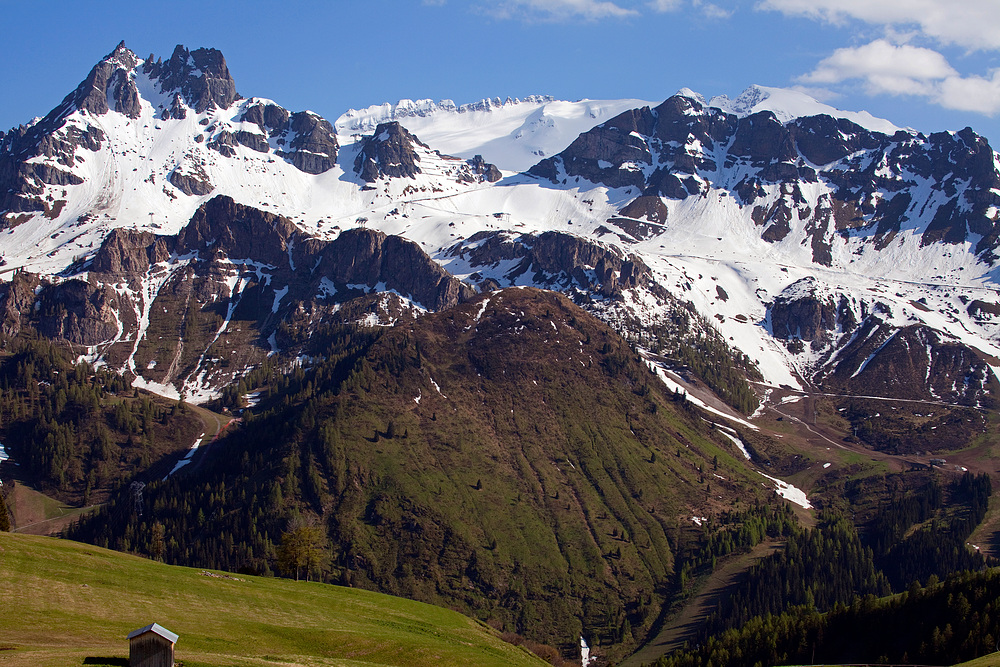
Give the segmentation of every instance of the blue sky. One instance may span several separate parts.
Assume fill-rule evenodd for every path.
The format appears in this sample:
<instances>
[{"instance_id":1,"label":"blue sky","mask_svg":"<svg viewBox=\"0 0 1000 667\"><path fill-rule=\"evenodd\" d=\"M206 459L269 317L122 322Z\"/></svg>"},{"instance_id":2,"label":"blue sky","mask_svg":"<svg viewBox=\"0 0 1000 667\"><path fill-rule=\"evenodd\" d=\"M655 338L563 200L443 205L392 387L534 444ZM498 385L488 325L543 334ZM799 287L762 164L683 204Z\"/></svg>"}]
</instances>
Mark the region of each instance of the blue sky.
<instances>
[{"instance_id":1,"label":"blue sky","mask_svg":"<svg viewBox=\"0 0 1000 667\"><path fill-rule=\"evenodd\" d=\"M734 97L750 84L802 88L828 103L848 110L862 110L926 132L971 126L1000 149L1000 8L995 0L675 0L375 0L196 2L0 1L4 25L0 47L0 127L9 128L50 110L84 78L92 66L122 40L140 56L169 56L175 44L215 47L225 54L241 95L269 97L291 110L311 109L332 120L348 109L406 98L447 98L461 104L485 98L547 94L563 99L640 98L658 102L685 86L709 96L724 93Z\"/></svg>"}]
</instances>

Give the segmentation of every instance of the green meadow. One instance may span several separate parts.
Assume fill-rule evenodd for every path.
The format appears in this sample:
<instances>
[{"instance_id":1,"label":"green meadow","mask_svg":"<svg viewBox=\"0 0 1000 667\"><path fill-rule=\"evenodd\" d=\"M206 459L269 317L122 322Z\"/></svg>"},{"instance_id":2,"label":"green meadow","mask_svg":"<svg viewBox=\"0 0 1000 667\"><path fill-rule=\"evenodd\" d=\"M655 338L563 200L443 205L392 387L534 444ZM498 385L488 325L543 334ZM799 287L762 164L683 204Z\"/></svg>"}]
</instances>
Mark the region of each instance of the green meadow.
<instances>
[{"instance_id":1,"label":"green meadow","mask_svg":"<svg viewBox=\"0 0 1000 667\"><path fill-rule=\"evenodd\" d=\"M185 667L210 667L264 665L301 666L428 665L536 666L545 664L528 652L502 641L491 628L451 610L362 590L314 583L239 575L172 566L67 540L0 533L0 666L126 665L128 631L156 622L179 635L175 659Z\"/></svg>"}]
</instances>

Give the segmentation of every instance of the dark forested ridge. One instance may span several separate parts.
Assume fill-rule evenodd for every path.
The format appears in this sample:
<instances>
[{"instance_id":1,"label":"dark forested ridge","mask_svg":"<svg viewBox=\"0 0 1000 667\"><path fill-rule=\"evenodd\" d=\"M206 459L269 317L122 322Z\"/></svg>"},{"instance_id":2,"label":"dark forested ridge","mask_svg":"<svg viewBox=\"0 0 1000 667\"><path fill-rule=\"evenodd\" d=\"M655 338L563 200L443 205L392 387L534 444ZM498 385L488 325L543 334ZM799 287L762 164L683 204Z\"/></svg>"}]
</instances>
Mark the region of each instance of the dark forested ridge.
<instances>
[{"instance_id":1,"label":"dark forested ridge","mask_svg":"<svg viewBox=\"0 0 1000 667\"><path fill-rule=\"evenodd\" d=\"M990 476L967 473L947 483L934 475L918 477L923 483L886 501L862 534L844 517L828 512L813 530L792 529L784 549L757 564L722 607L708 619L699 646L659 660L662 666L815 663L893 662L897 663L948 664L975 657L994 645L975 633L997 633L977 616L969 619L969 598L986 599L996 585L995 578L977 579L973 573L985 571L986 561L982 555L966 546L966 540L984 517L992 487ZM943 596L935 583L948 577L951 592ZM933 614L926 615L927 607L940 604ZM958 607L965 610L962 619L953 615ZM966 596L959 603L952 594ZM998 601L991 599L987 605L994 608ZM896 633L884 636L889 627Z\"/></svg>"},{"instance_id":2,"label":"dark forested ridge","mask_svg":"<svg viewBox=\"0 0 1000 667\"><path fill-rule=\"evenodd\" d=\"M753 617L739 627L713 635L695 649L663 657L654 664L658 667L691 667L711 665L852 664L955 664L995 651L1000 610L1000 570L958 573L941 583L934 577L923 587L916 581L902 594L879 599L871 595L856 598L849 604L838 604L825 614L810 606L799 606L781 614Z\"/></svg>"},{"instance_id":3,"label":"dark forested ridge","mask_svg":"<svg viewBox=\"0 0 1000 667\"><path fill-rule=\"evenodd\" d=\"M155 469L161 475L170 469L164 457L191 446L201 427L200 420L186 406L139 393L131 388L127 378L74 361L67 350L44 339L25 335L5 343L0 358L0 432L8 452L20 465L20 474L60 499L86 505L106 499L109 491L134 475Z\"/></svg>"}]
</instances>

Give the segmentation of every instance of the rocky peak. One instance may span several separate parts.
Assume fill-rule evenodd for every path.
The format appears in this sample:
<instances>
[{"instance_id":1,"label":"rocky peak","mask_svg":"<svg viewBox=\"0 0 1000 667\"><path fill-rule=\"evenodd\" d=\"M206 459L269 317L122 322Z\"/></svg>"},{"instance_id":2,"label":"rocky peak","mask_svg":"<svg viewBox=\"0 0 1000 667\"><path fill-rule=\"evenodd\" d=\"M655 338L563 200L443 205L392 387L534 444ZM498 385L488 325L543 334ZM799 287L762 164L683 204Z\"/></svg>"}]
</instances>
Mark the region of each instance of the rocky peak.
<instances>
[{"instance_id":1,"label":"rocky peak","mask_svg":"<svg viewBox=\"0 0 1000 667\"><path fill-rule=\"evenodd\" d=\"M196 212L189 223L178 235L177 244L180 251L195 251L201 253L220 253L226 257L237 259L250 259L275 266L289 265L288 243L297 230L293 223L281 216L240 204L227 196L216 196L201 206Z\"/></svg>"},{"instance_id":2,"label":"rocky peak","mask_svg":"<svg viewBox=\"0 0 1000 667\"><path fill-rule=\"evenodd\" d=\"M115 49L98 63L90 72L87 77L61 106L69 107L66 103L68 99L76 109L84 110L95 115L104 115L110 111L109 100L113 100L116 104L114 110L124 114L131 118L137 118L139 114L139 97L133 76L139 58L121 42Z\"/></svg>"},{"instance_id":3,"label":"rocky peak","mask_svg":"<svg viewBox=\"0 0 1000 667\"><path fill-rule=\"evenodd\" d=\"M482 155L477 154L467 162L473 175L480 177L478 180L482 181L484 180L491 183L499 181L502 176L500 170L494 165L485 161Z\"/></svg>"},{"instance_id":4,"label":"rocky peak","mask_svg":"<svg viewBox=\"0 0 1000 667\"><path fill-rule=\"evenodd\" d=\"M336 163L339 146L333 126L326 120L311 112L306 111L292 114L288 124L288 129L294 135L289 144L291 150L287 152L279 151L280 155L289 159L299 170L312 174L322 173L332 168ZM280 113L274 112L275 117L271 122L277 122ZM268 122L266 114L264 121Z\"/></svg>"},{"instance_id":5,"label":"rocky peak","mask_svg":"<svg viewBox=\"0 0 1000 667\"><path fill-rule=\"evenodd\" d=\"M422 171L417 163L421 160L414 146L428 147L396 121L379 124L373 134L364 140L361 151L355 161L355 170L365 182L373 182L382 177L396 178L401 177L413 178Z\"/></svg>"},{"instance_id":6,"label":"rocky peak","mask_svg":"<svg viewBox=\"0 0 1000 667\"><path fill-rule=\"evenodd\" d=\"M885 136L865 129L849 120L825 115L819 115L797 119L787 126L792 139L799 153L813 164L821 166L840 160L860 150L869 150L879 148L883 143Z\"/></svg>"},{"instance_id":7,"label":"rocky peak","mask_svg":"<svg viewBox=\"0 0 1000 667\"><path fill-rule=\"evenodd\" d=\"M389 236L381 232L362 228L345 230L336 240L319 251L322 257L315 271L339 286L362 284L372 286L382 283L387 290L393 290L432 310L441 310L474 297L475 291L442 269L415 243L398 236Z\"/></svg>"},{"instance_id":8,"label":"rocky peak","mask_svg":"<svg viewBox=\"0 0 1000 667\"><path fill-rule=\"evenodd\" d=\"M199 113L215 108L226 108L239 98L223 54L216 49L202 48L190 51L178 44L167 61L158 62L146 61L142 70L152 79L158 82L162 91L180 91L189 106Z\"/></svg>"},{"instance_id":9,"label":"rocky peak","mask_svg":"<svg viewBox=\"0 0 1000 667\"><path fill-rule=\"evenodd\" d=\"M115 228L105 238L92 261L90 269L93 273L121 277L144 275L151 265L166 260L170 255L172 248L172 239L157 236L149 232L142 232L125 228Z\"/></svg>"},{"instance_id":10,"label":"rocky peak","mask_svg":"<svg viewBox=\"0 0 1000 667\"><path fill-rule=\"evenodd\" d=\"M907 228L916 230L922 244L975 242L975 252L982 261L995 263L1000 242L1000 178L995 151L969 128L956 133L941 132L928 136L900 130L890 136L838 115L793 116L786 121L767 108L743 116L705 105L696 95L678 94L652 109L645 107L627 111L579 136L566 150L533 166L528 173L565 187L573 177L612 188L631 188L640 195L677 200L706 196L712 190L729 191L757 227L762 240L777 244L796 234L800 243L811 248L814 262L831 267L838 238L855 239L880 251ZM742 112L760 105L756 92L738 106ZM645 228L626 232L644 239L654 230ZM803 221L802 231L793 231L795 220Z\"/></svg>"}]
</instances>

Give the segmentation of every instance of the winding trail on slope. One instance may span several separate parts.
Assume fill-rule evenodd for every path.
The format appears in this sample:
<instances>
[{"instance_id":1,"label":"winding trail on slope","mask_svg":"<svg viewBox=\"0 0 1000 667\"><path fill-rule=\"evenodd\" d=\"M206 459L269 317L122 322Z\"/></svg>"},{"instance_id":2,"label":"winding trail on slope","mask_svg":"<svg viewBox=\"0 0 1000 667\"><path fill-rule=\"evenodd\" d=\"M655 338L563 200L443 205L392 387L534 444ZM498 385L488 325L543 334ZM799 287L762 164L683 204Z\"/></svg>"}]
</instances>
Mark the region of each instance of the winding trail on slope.
<instances>
[{"instance_id":1,"label":"winding trail on slope","mask_svg":"<svg viewBox=\"0 0 1000 667\"><path fill-rule=\"evenodd\" d=\"M784 542L769 540L757 545L747 553L737 555L725 561L702 582L697 593L686 601L675 612L670 612L655 636L638 650L620 663L622 667L636 667L653 662L661 656L681 648L685 642L694 640L708 617L731 593L734 587L742 581L751 567L762 559L784 547Z\"/></svg>"}]
</instances>

